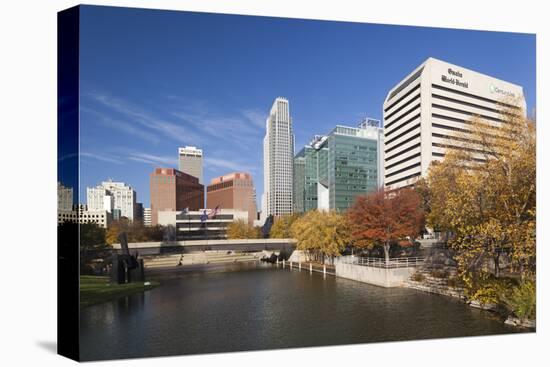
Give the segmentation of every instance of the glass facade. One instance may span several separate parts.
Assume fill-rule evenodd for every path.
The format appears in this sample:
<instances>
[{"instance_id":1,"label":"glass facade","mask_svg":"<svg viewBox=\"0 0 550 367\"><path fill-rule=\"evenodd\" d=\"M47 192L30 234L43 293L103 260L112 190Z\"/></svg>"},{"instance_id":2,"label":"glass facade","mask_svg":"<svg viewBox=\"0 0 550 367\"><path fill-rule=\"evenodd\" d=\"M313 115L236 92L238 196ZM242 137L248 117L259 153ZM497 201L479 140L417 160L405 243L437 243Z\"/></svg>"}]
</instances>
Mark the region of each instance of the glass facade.
<instances>
[{"instance_id":1,"label":"glass facade","mask_svg":"<svg viewBox=\"0 0 550 367\"><path fill-rule=\"evenodd\" d=\"M330 134L323 138L316 137L312 143L301 150L295 157L295 172L299 173L301 177L295 177L294 187L295 197L295 207L299 212L322 208L335 209L344 211L352 205L357 196L377 190L378 186L379 149L381 133L367 135L365 129L341 126L337 126ZM328 191L328 204L320 193Z\"/></svg>"},{"instance_id":2,"label":"glass facade","mask_svg":"<svg viewBox=\"0 0 550 367\"><path fill-rule=\"evenodd\" d=\"M294 157L294 168L293 199L293 211L296 213L304 213L305 191L305 165L304 148Z\"/></svg>"},{"instance_id":3,"label":"glass facade","mask_svg":"<svg viewBox=\"0 0 550 367\"><path fill-rule=\"evenodd\" d=\"M360 137L331 134L328 140L329 193L330 207L332 209L345 210L353 204L356 196L368 193L376 190L378 179L377 165L378 160L377 141Z\"/></svg>"},{"instance_id":4,"label":"glass facade","mask_svg":"<svg viewBox=\"0 0 550 367\"><path fill-rule=\"evenodd\" d=\"M317 196L318 168L318 151L311 147L305 147L305 178L304 187L305 195L304 210L307 211L317 208Z\"/></svg>"}]
</instances>

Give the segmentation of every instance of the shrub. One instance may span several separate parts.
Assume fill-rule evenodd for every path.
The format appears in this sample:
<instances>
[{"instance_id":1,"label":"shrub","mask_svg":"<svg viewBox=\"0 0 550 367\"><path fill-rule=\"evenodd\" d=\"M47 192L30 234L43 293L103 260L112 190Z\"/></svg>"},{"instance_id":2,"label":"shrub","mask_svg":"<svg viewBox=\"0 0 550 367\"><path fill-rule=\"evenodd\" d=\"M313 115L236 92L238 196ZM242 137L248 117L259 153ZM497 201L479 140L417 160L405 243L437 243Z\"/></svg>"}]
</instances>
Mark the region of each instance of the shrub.
<instances>
[{"instance_id":1,"label":"shrub","mask_svg":"<svg viewBox=\"0 0 550 367\"><path fill-rule=\"evenodd\" d=\"M513 288L509 295L503 297L503 302L508 309L521 319L535 319L536 315L536 289L535 282L528 280L521 282L518 286Z\"/></svg>"},{"instance_id":2,"label":"shrub","mask_svg":"<svg viewBox=\"0 0 550 367\"><path fill-rule=\"evenodd\" d=\"M416 272L411 276L411 280L418 282L422 282L425 278L423 274L418 272Z\"/></svg>"},{"instance_id":3,"label":"shrub","mask_svg":"<svg viewBox=\"0 0 550 367\"><path fill-rule=\"evenodd\" d=\"M430 272L430 276L434 277L435 278L441 278L439 279L447 278L449 275L447 271L446 270L436 269L435 269Z\"/></svg>"},{"instance_id":4,"label":"shrub","mask_svg":"<svg viewBox=\"0 0 550 367\"><path fill-rule=\"evenodd\" d=\"M476 300L482 304L497 304L502 303L502 301L513 288L515 284L515 280L508 278L495 278L492 274L486 273L482 273L474 278L470 278L466 280L466 296L472 300Z\"/></svg>"}]
</instances>

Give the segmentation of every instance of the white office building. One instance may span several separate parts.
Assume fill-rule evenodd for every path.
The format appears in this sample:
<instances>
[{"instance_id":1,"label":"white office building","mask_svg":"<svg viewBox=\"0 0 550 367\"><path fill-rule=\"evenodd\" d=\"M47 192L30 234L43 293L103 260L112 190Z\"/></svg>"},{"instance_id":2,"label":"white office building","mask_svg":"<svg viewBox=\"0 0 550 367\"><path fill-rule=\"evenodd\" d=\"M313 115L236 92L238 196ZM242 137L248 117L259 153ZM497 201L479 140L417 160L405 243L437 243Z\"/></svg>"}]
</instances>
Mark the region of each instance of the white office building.
<instances>
[{"instance_id":1,"label":"white office building","mask_svg":"<svg viewBox=\"0 0 550 367\"><path fill-rule=\"evenodd\" d=\"M147 208L143 208L143 222L144 226L151 226L151 208L149 207Z\"/></svg>"},{"instance_id":2,"label":"white office building","mask_svg":"<svg viewBox=\"0 0 550 367\"><path fill-rule=\"evenodd\" d=\"M111 212L113 208L114 200L112 196L108 190L100 185L95 187L90 188L89 186L87 189L87 206L93 210L106 210Z\"/></svg>"},{"instance_id":3,"label":"white office building","mask_svg":"<svg viewBox=\"0 0 550 367\"><path fill-rule=\"evenodd\" d=\"M58 207L58 211L71 211L73 208L73 190L71 187L67 187L58 182L57 185Z\"/></svg>"},{"instance_id":4,"label":"white office building","mask_svg":"<svg viewBox=\"0 0 550 367\"><path fill-rule=\"evenodd\" d=\"M460 149L460 143L455 136L457 132L467 133L470 120L476 115L487 121L497 125L502 123L500 112L506 98L520 98L520 106L525 114L525 101L522 87L455 65L432 58L429 58L389 91L383 106L384 124L384 184L386 189L391 190L411 186L421 177L426 177L431 161L442 160L448 149Z\"/></svg>"},{"instance_id":5,"label":"white office building","mask_svg":"<svg viewBox=\"0 0 550 367\"><path fill-rule=\"evenodd\" d=\"M76 206L70 210L58 210L58 224L69 222L82 224L91 223L96 224L103 228L108 228L113 218L112 214L104 210L89 210L87 206L83 204L79 204L81 205Z\"/></svg>"},{"instance_id":6,"label":"white office building","mask_svg":"<svg viewBox=\"0 0 550 367\"><path fill-rule=\"evenodd\" d=\"M167 227L172 227L175 231L175 237L178 241L193 240L216 239L227 239L227 229L230 224L235 221L240 220L246 223L249 223L249 212L235 209L220 209L214 214L214 209L201 209L197 211L158 211L158 224ZM206 217L203 215L206 211Z\"/></svg>"},{"instance_id":7,"label":"white office building","mask_svg":"<svg viewBox=\"0 0 550 367\"><path fill-rule=\"evenodd\" d=\"M112 214L116 210L120 210L120 216L125 217L132 221L133 221L136 216L137 205L136 204L136 192L128 185L123 182L115 182L110 180L102 182L99 186L91 188L87 187L87 205L89 210L104 210Z\"/></svg>"},{"instance_id":8,"label":"white office building","mask_svg":"<svg viewBox=\"0 0 550 367\"><path fill-rule=\"evenodd\" d=\"M195 177L199 179L199 183L202 184L203 182L203 154L202 150L192 146L188 146L184 147L180 147L178 150L179 156L179 171L186 173Z\"/></svg>"},{"instance_id":9,"label":"white office building","mask_svg":"<svg viewBox=\"0 0 550 367\"><path fill-rule=\"evenodd\" d=\"M264 154L264 192L262 196L262 219L265 220L270 215L276 216L292 214L293 210L293 167L294 145L294 137L291 118L289 111L289 101L285 98L279 97L275 99L266 122L266 133L263 144Z\"/></svg>"}]
</instances>

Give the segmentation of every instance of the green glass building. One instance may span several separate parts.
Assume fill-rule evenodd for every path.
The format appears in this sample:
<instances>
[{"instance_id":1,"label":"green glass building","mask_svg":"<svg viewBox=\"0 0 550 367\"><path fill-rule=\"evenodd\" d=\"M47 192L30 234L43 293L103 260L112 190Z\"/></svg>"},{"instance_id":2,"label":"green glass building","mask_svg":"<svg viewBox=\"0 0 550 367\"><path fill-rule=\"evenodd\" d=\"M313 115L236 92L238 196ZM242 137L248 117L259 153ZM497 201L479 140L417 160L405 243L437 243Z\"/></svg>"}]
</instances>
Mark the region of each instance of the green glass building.
<instances>
[{"instance_id":1,"label":"green glass building","mask_svg":"<svg viewBox=\"0 0 550 367\"><path fill-rule=\"evenodd\" d=\"M296 212L303 212L314 209L335 209L343 211L352 205L356 196L368 193L376 190L383 185L383 161L381 156L383 149L383 129L371 123L367 126L363 121L358 128L338 125L326 136L317 136L295 156L294 208Z\"/></svg>"},{"instance_id":2,"label":"green glass building","mask_svg":"<svg viewBox=\"0 0 550 367\"><path fill-rule=\"evenodd\" d=\"M304 148L294 157L293 169L294 169L293 196L293 213L301 213L305 211L304 205L305 201L305 165Z\"/></svg>"}]
</instances>

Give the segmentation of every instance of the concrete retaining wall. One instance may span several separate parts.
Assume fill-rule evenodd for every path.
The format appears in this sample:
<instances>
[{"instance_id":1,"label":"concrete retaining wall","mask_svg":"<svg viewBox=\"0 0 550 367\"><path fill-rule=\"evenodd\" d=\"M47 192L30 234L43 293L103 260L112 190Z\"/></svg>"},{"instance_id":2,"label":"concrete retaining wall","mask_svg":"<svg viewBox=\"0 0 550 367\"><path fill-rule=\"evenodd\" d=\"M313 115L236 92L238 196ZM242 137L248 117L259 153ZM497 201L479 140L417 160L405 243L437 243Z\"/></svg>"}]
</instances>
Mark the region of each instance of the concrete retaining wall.
<instances>
[{"instance_id":1,"label":"concrete retaining wall","mask_svg":"<svg viewBox=\"0 0 550 367\"><path fill-rule=\"evenodd\" d=\"M349 264L338 262L335 267L336 271L336 276L388 288L393 287L399 287L403 286L406 280L410 278L411 274L415 271L415 268L401 268L389 269L374 267L359 265Z\"/></svg>"}]
</instances>

